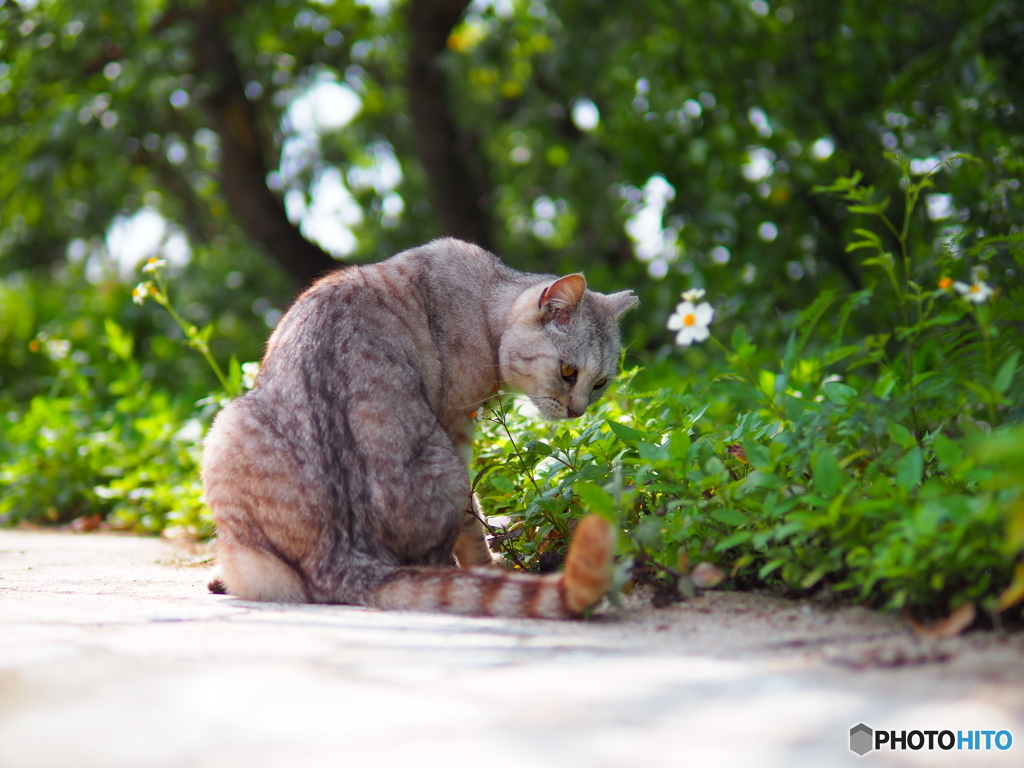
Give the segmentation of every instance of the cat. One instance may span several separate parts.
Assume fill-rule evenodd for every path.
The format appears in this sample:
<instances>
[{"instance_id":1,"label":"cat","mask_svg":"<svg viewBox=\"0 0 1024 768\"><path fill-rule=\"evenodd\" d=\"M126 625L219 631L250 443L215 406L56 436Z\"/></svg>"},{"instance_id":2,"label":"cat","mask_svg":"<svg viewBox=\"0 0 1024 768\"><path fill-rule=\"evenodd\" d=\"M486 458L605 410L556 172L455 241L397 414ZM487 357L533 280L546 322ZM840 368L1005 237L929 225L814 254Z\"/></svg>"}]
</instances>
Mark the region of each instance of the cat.
<instances>
[{"instance_id":1,"label":"cat","mask_svg":"<svg viewBox=\"0 0 1024 768\"><path fill-rule=\"evenodd\" d=\"M638 302L631 290L607 295L589 291L581 274L556 277L516 271L477 246L448 237L408 250L374 265L345 267L323 277L298 297L273 330L253 389L221 410L205 441L202 475L205 496L217 526L218 573L208 588L249 600L354 604L382 608L512 617L572 618L597 602L608 589L615 538L606 520L590 514L577 524L562 575L536 576L494 568L468 478L474 413L499 388L523 391L546 419L578 418L616 376L620 347L617 319Z\"/></svg>"}]
</instances>

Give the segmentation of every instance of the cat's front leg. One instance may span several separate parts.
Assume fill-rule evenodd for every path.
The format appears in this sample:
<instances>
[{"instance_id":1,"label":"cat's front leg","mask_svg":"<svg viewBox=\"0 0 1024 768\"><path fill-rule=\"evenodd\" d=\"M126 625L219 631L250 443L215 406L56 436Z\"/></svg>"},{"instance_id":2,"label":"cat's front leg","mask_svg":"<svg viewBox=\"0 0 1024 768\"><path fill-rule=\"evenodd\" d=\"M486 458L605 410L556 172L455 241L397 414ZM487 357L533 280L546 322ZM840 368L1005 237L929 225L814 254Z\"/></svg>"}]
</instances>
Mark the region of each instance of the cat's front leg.
<instances>
[{"instance_id":1,"label":"cat's front leg","mask_svg":"<svg viewBox=\"0 0 1024 768\"><path fill-rule=\"evenodd\" d=\"M486 544L484 527L481 521L482 515L476 495L472 495L470 508L465 510L457 539L454 546L453 553L459 566L463 568L496 565L500 565L500 559L495 557Z\"/></svg>"},{"instance_id":2,"label":"cat's front leg","mask_svg":"<svg viewBox=\"0 0 1024 768\"><path fill-rule=\"evenodd\" d=\"M471 494L469 506L464 510L457 539L453 549L453 554L460 568L466 568L495 565L500 567L503 563L503 558L492 554L486 543L484 527L482 523L483 515L476 494ZM465 463L470 467L472 456L472 442L475 424L472 418L461 422L450 434L457 451Z\"/></svg>"}]
</instances>

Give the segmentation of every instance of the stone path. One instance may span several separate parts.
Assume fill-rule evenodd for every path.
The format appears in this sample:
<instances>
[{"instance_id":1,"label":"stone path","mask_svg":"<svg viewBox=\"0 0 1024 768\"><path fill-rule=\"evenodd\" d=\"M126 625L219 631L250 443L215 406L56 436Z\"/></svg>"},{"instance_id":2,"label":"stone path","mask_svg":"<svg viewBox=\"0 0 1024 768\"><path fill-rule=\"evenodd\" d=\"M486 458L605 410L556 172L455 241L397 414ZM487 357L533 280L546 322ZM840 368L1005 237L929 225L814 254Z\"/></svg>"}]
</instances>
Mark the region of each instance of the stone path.
<instances>
[{"instance_id":1,"label":"stone path","mask_svg":"<svg viewBox=\"0 0 1024 768\"><path fill-rule=\"evenodd\" d=\"M255 604L204 593L207 566L189 566L181 550L162 540L110 535L0 531L0 768L113 768L313 766L507 766L604 768L677 766L1024 765L1024 636L974 632L961 639L925 644L917 642L899 619L854 608L837 611L750 594L710 593L660 612L640 603L586 622L506 621L371 611L352 607ZM861 722L884 730L1009 730L1015 740L1010 750L874 750L861 759L848 749L849 728Z\"/></svg>"}]
</instances>

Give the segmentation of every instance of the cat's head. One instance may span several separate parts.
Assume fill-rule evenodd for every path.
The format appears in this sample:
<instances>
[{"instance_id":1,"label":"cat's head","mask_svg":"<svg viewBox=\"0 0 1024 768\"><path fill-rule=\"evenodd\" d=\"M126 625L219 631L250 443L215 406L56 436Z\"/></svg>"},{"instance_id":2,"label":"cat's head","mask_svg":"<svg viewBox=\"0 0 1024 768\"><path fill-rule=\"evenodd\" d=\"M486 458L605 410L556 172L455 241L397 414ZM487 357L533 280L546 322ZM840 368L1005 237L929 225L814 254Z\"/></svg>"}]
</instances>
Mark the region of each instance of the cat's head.
<instances>
[{"instance_id":1,"label":"cat's head","mask_svg":"<svg viewBox=\"0 0 1024 768\"><path fill-rule=\"evenodd\" d=\"M638 302L631 290L608 295L588 291L583 275L575 274L528 288L514 304L499 352L501 378L506 384L525 393L545 418L556 420L577 417L602 395L617 372L621 346L617 319Z\"/></svg>"}]
</instances>

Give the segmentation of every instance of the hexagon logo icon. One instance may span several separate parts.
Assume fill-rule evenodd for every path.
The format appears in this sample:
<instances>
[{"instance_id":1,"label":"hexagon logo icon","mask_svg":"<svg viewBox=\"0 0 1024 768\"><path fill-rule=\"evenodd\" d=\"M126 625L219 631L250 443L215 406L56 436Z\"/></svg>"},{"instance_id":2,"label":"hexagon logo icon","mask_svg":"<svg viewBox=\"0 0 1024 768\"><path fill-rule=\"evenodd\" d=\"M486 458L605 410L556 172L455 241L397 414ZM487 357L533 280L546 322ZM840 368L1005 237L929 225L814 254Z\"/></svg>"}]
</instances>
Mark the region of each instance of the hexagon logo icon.
<instances>
[{"instance_id":1,"label":"hexagon logo icon","mask_svg":"<svg viewBox=\"0 0 1024 768\"><path fill-rule=\"evenodd\" d=\"M862 722L850 729L850 750L862 757L873 749L873 730Z\"/></svg>"}]
</instances>

